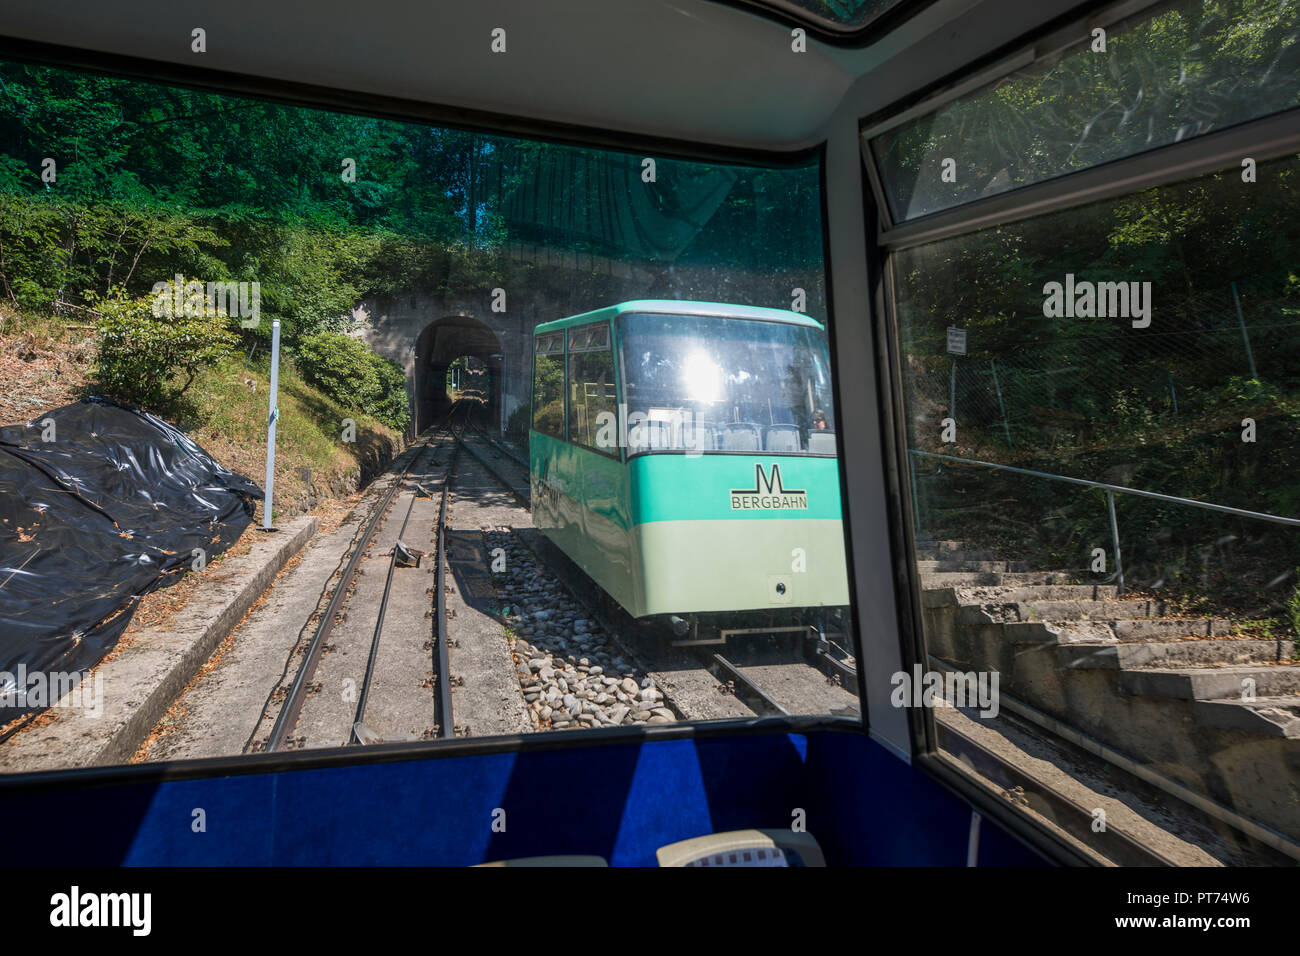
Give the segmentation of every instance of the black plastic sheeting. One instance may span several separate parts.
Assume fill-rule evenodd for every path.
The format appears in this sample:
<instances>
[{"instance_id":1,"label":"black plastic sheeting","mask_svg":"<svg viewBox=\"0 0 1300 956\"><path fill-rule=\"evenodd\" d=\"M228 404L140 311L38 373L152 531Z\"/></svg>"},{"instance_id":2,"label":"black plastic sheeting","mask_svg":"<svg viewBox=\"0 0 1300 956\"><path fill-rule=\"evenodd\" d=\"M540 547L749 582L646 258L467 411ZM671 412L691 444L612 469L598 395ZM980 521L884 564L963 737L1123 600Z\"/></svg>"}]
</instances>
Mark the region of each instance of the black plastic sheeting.
<instances>
[{"instance_id":1,"label":"black plastic sheeting","mask_svg":"<svg viewBox=\"0 0 1300 956\"><path fill-rule=\"evenodd\" d=\"M221 466L180 430L153 416L97 397L44 414L30 424L0 428L0 729L15 718L52 704L48 699L36 707L16 685L21 664L33 689L33 674L82 672L99 662L118 641L143 595L178 581L196 560L192 549L202 548L206 562L227 549L251 523L263 491L253 482Z\"/></svg>"}]
</instances>

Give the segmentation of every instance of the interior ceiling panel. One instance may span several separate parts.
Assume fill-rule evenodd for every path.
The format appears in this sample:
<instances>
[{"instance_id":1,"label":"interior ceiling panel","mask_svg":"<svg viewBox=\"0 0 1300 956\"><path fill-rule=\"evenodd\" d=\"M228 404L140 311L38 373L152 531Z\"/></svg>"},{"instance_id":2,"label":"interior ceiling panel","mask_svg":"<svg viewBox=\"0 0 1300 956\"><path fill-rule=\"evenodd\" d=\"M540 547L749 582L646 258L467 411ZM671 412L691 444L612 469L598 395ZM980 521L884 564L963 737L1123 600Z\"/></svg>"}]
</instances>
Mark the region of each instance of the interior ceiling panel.
<instances>
[{"instance_id":1,"label":"interior ceiling panel","mask_svg":"<svg viewBox=\"0 0 1300 956\"><path fill-rule=\"evenodd\" d=\"M315 0L299 3L270 0L212 3L199 15L170 0L139 0L111 5L99 0L0 0L0 33L13 38L260 77L608 130L750 149L791 150L815 145L847 91L869 73L914 58L918 44L928 44L937 76L962 60L961 19L979 5L976 0L939 0L872 45L856 49L825 46L809 38L807 53L792 53L790 27L748 10L706 0L373 0ZM206 30L206 53L191 52L191 30ZM492 30L506 29L506 53L491 52ZM1022 3L1013 4L1025 10L1061 5Z\"/></svg>"}]
</instances>

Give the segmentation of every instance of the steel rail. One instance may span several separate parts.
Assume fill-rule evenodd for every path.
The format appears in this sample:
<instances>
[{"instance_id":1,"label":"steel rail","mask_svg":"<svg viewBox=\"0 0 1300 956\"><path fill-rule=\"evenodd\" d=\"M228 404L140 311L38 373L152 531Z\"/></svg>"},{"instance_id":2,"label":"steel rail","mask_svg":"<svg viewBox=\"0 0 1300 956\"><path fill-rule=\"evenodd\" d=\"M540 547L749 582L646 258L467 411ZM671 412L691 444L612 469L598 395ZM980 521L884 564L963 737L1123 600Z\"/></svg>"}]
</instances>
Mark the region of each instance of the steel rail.
<instances>
[{"instance_id":1,"label":"steel rail","mask_svg":"<svg viewBox=\"0 0 1300 956\"><path fill-rule=\"evenodd\" d=\"M1100 831L1093 828L1095 821L1093 808L1084 806L1054 787L1040 776L1015 766L961 729L935 716L936 731L940 746L946 754L1007 793L1019 786L1026 797L1032 810L1109 861L1123 866L1175 866L1180 865L1160 852L1158 848L1144 844L1110 822Z\"/></svg>"},{"instance_id":2,"label":"steel rail","mask_svg":"<svg viewBox=\"0 0 1300 956\"><path fill-rule=\"evenodd\" d=\"M511 459L525 469L531 469L531 464L506 446L481 427L471 422L468 426L478 432L502 454Z\"/></svg>"},{"instance_id":3,"label":"steel rail","mask_svg":"<svg viewBox=\"0 0 1300 956\"><path fill-rule=\"evenodd\" d=\"M791 716L788 711L763 690L734 664L721 654L709 654L706 650L695 655L711 674L729 689L733 695L760 717L769 716Z\"/></svg>"},{"instance_id":4,"label":"steel rail","mask_svg":"<svg viewBox=\"0 0 1300 956\"><path fill-rule=\"evenodd\" d=\"M1150 765L1133 760L1127 755L1050 715L1004 694L998 699L1002 708L1049 731L1063 740L1159 789L1205 814L1241 831L1250 837L1296 860L1300 860L1300 845L1268 826L1261 824L1165 775ZM957 669L933 655L927 655L931 665L942 672Z\"/></svg>"},{"instance_id":5,"label":"steel rail","mask_svg":"<svg viewBox=\"0 0 1300 956\"><path fill-rule=\"evenodd\" d=\"M452 455L443 479L435 548L436 572L435 580L436 600L435 616L436 626L436 645L434 661L438 703L438 735L443 738L451 738L454 734L453 712L450 685L450 672L446 599L446 569L447 505L456 457L461 444L457 441L453 444Z\"/></svg>"},{"instance_id":6,"label":"steel rail","mask_svg":"<svg viewBox=\"0 0 1300 956\"><path fill-rule=\"evenodd\" d=\"M488 463L486 459L464 439L463 434L458 439L458 443L468 451L477 460L481 463L495 479L503 485L526 507L531 507L531 492L522 490L515 486L505 477ZM525 468L530 467L514 455L509 455L516 463Z\"/></svg>"}]
</instances>

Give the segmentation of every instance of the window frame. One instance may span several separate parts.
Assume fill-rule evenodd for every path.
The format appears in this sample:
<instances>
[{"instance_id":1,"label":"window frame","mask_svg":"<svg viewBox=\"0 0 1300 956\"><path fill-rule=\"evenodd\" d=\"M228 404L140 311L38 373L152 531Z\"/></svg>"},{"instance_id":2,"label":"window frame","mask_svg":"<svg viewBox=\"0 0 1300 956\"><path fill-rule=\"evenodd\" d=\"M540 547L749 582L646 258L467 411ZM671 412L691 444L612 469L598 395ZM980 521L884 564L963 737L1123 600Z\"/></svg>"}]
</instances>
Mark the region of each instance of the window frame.
<instances>
[{"instance_id":1,"label":"window frame","mask_svg":"<svg viewBox=\"0 0 1300 956\"><path fill-rule=\"evenodd\" d=\"M1230 160L1249 155L1259 162L1300 151L1300 129L1294 119L1299 107L1047 179L898 223L893 219L883 181L869 144L872 138L989 85L1017 71L1059 56L1065 50L1087 40L1095 27L1110 28L1122 21L1156 15L1161 9L1175 7L1179 0L1119 0L1081 17L1073 17L1065 26L1049 25L1046 35L1029 35L995 54L990 65L955 71L917 98L860 119L858 126L859 149L880 226L875 239L892 251L1103 199L1116 197L1223 168Z\"/></svg>"},{"instance_id":2,"label":"window frame","mask_svg":"<svg viewBox=\"0 0 1300 956\"><path fill-rule=\"evenodd\" d=\"M778 170L817 167L819 182L820 237L827 291L827 333L833 335L834 309L828 294L832 288L829 221L826 186L826 141L794 150L761 149L681 139L470 109L341 88L243 74L192 65L0 36L0 60L245 98L291 106L436 126L490 135L542 140L552 144L659 156L691 162L743 165ZM584 749L625 740L741 737L752 733L789 735L825 731L871 735L862 674L858 682L859 715L791 715L787 717L743 718L638 727L606 727L544 735L511 734L326 749L249 753L148 764L123 764L0 773L0 793L81 788L101 783L147 784L161 780L200 780L212 777L283 772L383 762L405 762L463 755L484 755L536 749ZM856 589L849 587L852 620L860 619ZM850 569L852 553L846 516L845 535ZM860 634L856 629L852 641L861 659ZM840 476L842 494L847 480L841 465Z\"/></svg>"},{"instance_id":3,"label":"window frame","mask_svg":"<svg viewBox=\"0 0 1300 956\"><path fill-rule=\"evenodd\" d=\"M533 343L530 377L530 403L529 430L551 439L567 442L567 383L562 383L561 399L565 406L562 416L562 434L557 436L541 431L535 428L537 375L536 364L538 355L537 344L540 339L558 333L543 333L538 336L535 332L531 339ZM561 364L567 374L567 341L561 330L560 334L561 349L559 353L548 352L540 353L549 357L556 354L560 355Z\"/></svg>"},{"instance_id":4,"label":"window frame","mask_svg":"<svg viewBox=\"0 0 1300 956\"><path fill-rule=\"evenodd\" d=\"M565 350L564 368L565 386L565 419L566 443L576 448L595 453L619 462L624 462L624 450L617 443L614 452L577 442L570 433L570 412L571 402L570 361L573 356L603 351L609 353L614 380L616 427L618 411L622 396L622 386L618 371L618 363L610 327L610 320L606 319L577 326L570 326L563 330ZM581 329L589 339L592 331L603 327L605 331L605 346L591 348L588 343L574 350L572 344L572 334Z\"/></svg>"},{"instance_id":5,"label":"window frame","mask_svg":"<svg viewBox=\"0 0 1300 956\"><path fill-rule=\"evenodd\" d=\"M284 104L491 134L535 138L558 144L654 154L691 161L743 164L778 170L817 165L827 308L826 328L834 372L838 366L838 341L859 334L838 325L855 315L836 308L834 258L828 184L830 134L812 147L788 151L749 148L679 139L495 113L321 85L247 75L197 66L0 36L0 58L10 60ZM1073 860L1065 844L1039 833L1029 821L918 752L906 753L871 730L866 666L859 668L856 690L861 710L859 717L823 715L741 719L630 728L601 728L544 735L522 734L376 745L365 748L245 754L159 763L73 767L0 774L0 792L11 793L83 788L100 784L148 785L152 782L343 767L381 762L396 763L468 755L502 754L537 749L589 749L602 744L649 739L734 738L754 734L799 734L824 731L870 736L891 756L913 765L1052 860ZM855 624L852 642L858 661L872 660L864 651L845 441L847 429L837 430L839 473L851 613ZM865 338L879 346L885 313L878 284L861 306L867 318ZM888 455L887 424L892 407L880 408L884 447L867 451L868 458ZM898 622L895 649L905 645L910 618L898 603ZM831 381L837 409L845 409L842 378L836 374ZM898 530L895 511L888 501L882 502L891 536ZM880 247L869 245L868 255L875 255ZM904 657L903 663L909 667L916 657ZM890 481L887 468L880 479Z\"/></svg>"},{"instance_id":6,"label":"window frame","mask_svg":"<svg viewBox=\"0 0 1300 956\"><path fill-rule=\"evenodd\" d=\"M1070 22L1039 43L1024 39L1008 47L1019 48L1010 57L1002 56L993 67L957 70L942 81L942 92L925 94L910 106L896 106L890 111L861 117L857 130L858 160L863 192L868 272L872 279L872 303L884 444L882 455L891 500L891 537L902 566L893 578L904 667L927 666L927 649L910 482L902 357L897 310L896 252L1106 200L1116 200L1150 188L1180 183L1235 166L1247 155L1260 163L1300 152L1300 106L1176 143L1169 144L897 224L891 221L888 202L868 143L871 137L1015 71L1051 57L1097 26L1104 26L1156 7L1173 5L1171 0L1126 0ZM955 756L939 749L934 714L929 708L908 708L914 765L959 794L982 815L989 817L1050 859L1069 865L1092 866L1093 862L1030 815L1015 808L957 768Z\"/></svg>"},{"instance_id":7,"label":"window frame","mask_svg":"<svg viewBox=\"0 0 1300 956\"><path fill-rule=\"evenodd\" d=\"M887 320L876 261L886 248L873 242L871 192L864 182L857 239L866 238L871 293L852 312L836 308L834 264L843 235L833 243L828 186L832 132L811 146L794 150L764 149L675 138L459 107L445 104L202 67L196 65L0 36L0 59L295 106L494 135L540 139L555 144L662 156L697 162L731 163L780 170L817 165L828 335L833 373L839 368L839 341L862 335L883 367ZM158 763L71 767L0 774L0 793L21 793L127 784L147 786L158 781L189 780L495 754L541 749L588 749L607 743L642 740L732 739L753 734L795 735L823 731L871 736L892 757L902 760L956 794L1053 862L1080 862L1067 845L916 747L909 754L871 729L867 662L877 655L865 655L845 441L847 428L837 429L839 472L854 651L860 663L856 690L861 711L858 717L818 715L726 720L656 726L605 728L543 735L515 734L346 748L244 754ZM865 454L886 459L881 479L891 497L896 493L888 462L892 447L888 435L893 405L863 413L880 421L883 442ZM904 648L903 666L920 659L906 651L912 619L896 593L897 629L893 651ZM899 534L901 518L887 499L881 505L891 540ZM831 380L837 408L847 411L840 374ZM828 44L856 45L855 38L822 37ZM864 313L864 331L853 330L849 320ZM750 8L750 0L712 0ZM765 7L770 19L797 23ZM876 386L882 391L891 379L887 374Z\"/></svg>"}]
</instances>

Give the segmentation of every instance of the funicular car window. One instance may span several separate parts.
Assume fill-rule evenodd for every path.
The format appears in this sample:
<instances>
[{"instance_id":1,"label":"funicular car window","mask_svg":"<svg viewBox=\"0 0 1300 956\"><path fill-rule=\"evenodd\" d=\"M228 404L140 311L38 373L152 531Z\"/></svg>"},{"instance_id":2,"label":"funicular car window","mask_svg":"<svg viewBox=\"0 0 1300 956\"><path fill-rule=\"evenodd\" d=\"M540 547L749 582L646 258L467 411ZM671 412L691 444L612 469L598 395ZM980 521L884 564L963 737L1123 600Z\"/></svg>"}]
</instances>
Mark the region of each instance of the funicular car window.
<instances>
[{"instance_id":1,"label":"funicular car window","mask_svg":"<svg viewBox=\"0 0 1300 956\"><path fill-rule=\"evenodd\" d=\"M533 413L532 426L536 431L559 438L564 438L564 369L563 360L564 338L562 332L538 338L535 350L534 363Z\"/></svg>"},{"instance_id":2,"label":"funicular car window","mask_svg":"<svg viewBox=\"0 0 1300 956\"><path fill-rule=\"evenodd\" d=\"M928 672L948 706L928 708L940 754L989 787L1001 773L988 748L1030 788L1053 794L1055 819L1097 862L1284 864L1299 834L1294 700L1300 681L1295 608L1300 607L1300 505L1295 478L1300 459L1294 424L1300 414L1300 292L1295 265L1300 247L1300 161L1290 156L1243 168L1238 162L1204 176L896 251L888 266L898 336L906 470ZM1066 772L1058 778L1035 776L1044 761ZM1271 6L1252 35L1267 36ZM899 700L920 703L908 680Z\"/></svg>"},{"instance_id":3,"label":"funicular car window","mask_svg":"<svg viewBox=\"0 0 1300 956\"><path fill-rule=\"evenodd\" d=\"M635 314L622 317L620 324L629 414L672 426L664 429L644 429L645 439L633 443L633 451L678 450L696 445L700 450L762 450L792 454L834 454L834 414L825 334L808 326L717 316Z\"/></svg>"},{"instance_id":4,"label":"funicular car window","mask_svg":"<svg viewBox=\"0 0 1300 956\"><path fill-rule=\"evenodd\" d=\"M610 437L598 441L601 436L615 436L613 423L617 420L617 400L613 354L608 345L607 326L589 326L570 330L570 348L568 374L569 390L569 442L616 457L618 453L617 443Z\"/></svg>"},{"instance_id":5,"label":"funicular car window","mask_svg":"<svg viewBox=\"0 0 1300 956\"><path fill-rule=\"evenodd\" d=\"M752 707L724 694L679 701L651 675L671 644L674 617L705 633L779 619L785 633L747 636L730 650L739 664L760 652L791 671L782 712L856 714L837 461L798 470L774 457L736 457L709 477L699 512L666 512L692 502L667 493L683 477L623 462L626 410L616 407L614 340L607 325L589 325L568 351L564 331L534 336L536 325L638 299L725 301L733 305L789 309L794 288L811 318L827 321L819 159L768 167L655 156L657 177L643 179L645 153L580 147L367 117L43 67L0 63L0 85L15 108L0 116L0 288L6 301L0 345L28 352L53 391L23 379L2 399L7 446L58 457L73 443L136 508L107 516L104 532L134 548L116 529L168 524L156 565L167 573L116 579L111 590L56 571L71 539L27 492L1 496L20 530L0 534L0 619L0 767L4 772L81 766L108 745L143 762L438 739L460 731L485 736L753 716ZM211 582L255 574L266 446L273 322L281 341L272 517L287 541L317 515L379 515L314 537L212 660L194 636L236 616L214 610L225 590ZM635 592L618 580L598 579L612 603L651 619L660 642L629 651L617 620L575 602L551 568L519 544L528 528L552 536L588 569L619 568L660 586ZM229 494L207 496L193 514L159 514L149 476L118 466L128 452L150 461L182 460L201 479L193 441ZM444 488L451 532L481 540L492 564L450 566L489 588L437 618L434 546ZM490 639L503 695L453 697L436 679L461 665L430 658L472 620ZM58 409L84 391L109 396L138 427L129 448L113 443L105 406L63 418ZM502 482L443 480L472 459L450 454L452 436L486 444ZM841 683L829 689L807 635L835 643ZM42 631L12 626L55 598L69 613ZM833 421L825 356L810 358L815 399ZM599 421L614 416L610 455L577 454L567 438L599 446ZM731 511L732 493L750 490L789 509ZM786 575L794 546L806 548L815 574ZM365 485L380 460L404 479ZM57 158L57 178L43 177L37 157ZM341 568L345 582L326 588L324 568ZM394 573L361 574L363 555ZM219 559L212 543L245 532ZM184 689L179 698L156 693L156 682ZM140 645L164 649L141 664ZM235 520L209 527L213 509ZM147 414L180 426L151 427ZM391 545L409 511L403 543Z\"/></svg>"}]
</instances>

